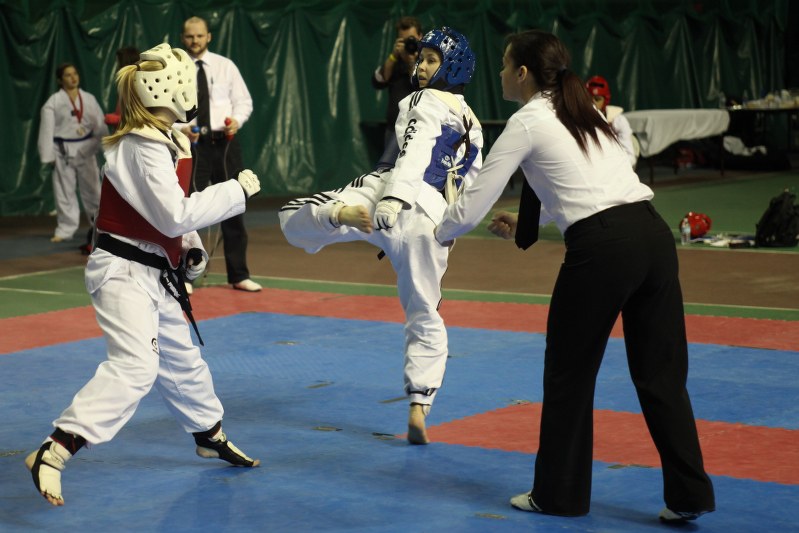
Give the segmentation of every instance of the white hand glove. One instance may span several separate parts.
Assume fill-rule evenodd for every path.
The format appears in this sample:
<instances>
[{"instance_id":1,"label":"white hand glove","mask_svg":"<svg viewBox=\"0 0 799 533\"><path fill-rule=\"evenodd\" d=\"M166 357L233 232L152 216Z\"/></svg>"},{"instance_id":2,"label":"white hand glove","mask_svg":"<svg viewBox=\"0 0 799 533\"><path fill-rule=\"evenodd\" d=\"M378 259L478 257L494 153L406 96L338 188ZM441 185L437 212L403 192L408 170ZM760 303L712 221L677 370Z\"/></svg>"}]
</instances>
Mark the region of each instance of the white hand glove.
<instances>
[{"instance_id":1,"label":"white hand glove","mask_svg":"<svg viewBox=\"0 0 799 533\"><path fill-rule=\"evenodd\" d=\"M398 215L403 206L403 202L397 199L392 198L390 199L383 199L377 203L374 215L374 224L377 230L385 230L389 229L395 225L397 220Z\"/></svg>"},{"instance_id":2,"label":"white hand glove","mask_svg":"<svg viewBox=\"0 0 799 533\"><path fill-rule=\"evenodd\" d=\"M205 269L207 265L206 255L198 248L192 248L187 252L185 260L185 271L184 276L188 281L192 281L199 277Z\"/></svg>"},{"instance_id":3,"label":"white hand glove","mask_svg":"<svg viewBox=\"0 0 799 533\"><path fill-rule=\"evenodd\" d=\"M257 194L261 190L259 178L250 170L244 169L238 175L237 180L242 187L246 196L248 199Z\"/></svg>"}]
</instances>

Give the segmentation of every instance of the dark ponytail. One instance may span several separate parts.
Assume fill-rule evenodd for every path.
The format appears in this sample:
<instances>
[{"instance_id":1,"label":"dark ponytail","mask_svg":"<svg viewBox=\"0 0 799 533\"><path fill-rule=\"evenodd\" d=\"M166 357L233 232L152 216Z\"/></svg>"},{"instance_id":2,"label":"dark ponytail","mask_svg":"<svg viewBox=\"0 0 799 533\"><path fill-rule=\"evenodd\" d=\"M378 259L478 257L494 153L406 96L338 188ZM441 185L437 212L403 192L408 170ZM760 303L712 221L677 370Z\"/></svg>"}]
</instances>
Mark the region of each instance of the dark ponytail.
<instances>
[{"instance_id":1,"label":"dark ponytail","mask_svg":"<svg viewBox=\"0 0 799 533\"><path fill-rule=\"evenodd\" d=\"M570 55L564 44L555 36L550 33L539 30L530 30L508 36L505 44L511 46L509 54L516 67L526 66L540 91L551 98L557 117L575 139L582 152L587 154L587 139L590 137L596 145L600 146L598 131L617 142L618 138L613 130L596 109L581 79L568 68L570 64Z\"/></svg>"}]
</instances>

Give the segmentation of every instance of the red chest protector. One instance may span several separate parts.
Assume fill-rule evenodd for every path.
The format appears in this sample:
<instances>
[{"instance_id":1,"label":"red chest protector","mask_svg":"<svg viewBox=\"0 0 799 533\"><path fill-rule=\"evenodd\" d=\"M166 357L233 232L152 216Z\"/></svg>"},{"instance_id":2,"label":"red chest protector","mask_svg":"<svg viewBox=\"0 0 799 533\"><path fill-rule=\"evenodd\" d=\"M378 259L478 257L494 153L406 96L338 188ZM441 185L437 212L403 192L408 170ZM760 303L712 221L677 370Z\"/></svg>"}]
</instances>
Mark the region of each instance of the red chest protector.
<instances>
[{"instance_id":1,"label":"red chest protector","mask_svg":"<svg viewBox=\"0 0 799 533\"><path fill-rule=\"evenodd\" d=\"M182 247L182 236L170 238L160 232L148 222L129 204L118 193L108 179L104 179L102 185L100 203L96 224L98 230L157 245L163 249L172 268L177 268L180 262ZM192 158L179 159L176 171L176 177L185 194L188 195L192 171Z\"/></svg>"}]
</instances>

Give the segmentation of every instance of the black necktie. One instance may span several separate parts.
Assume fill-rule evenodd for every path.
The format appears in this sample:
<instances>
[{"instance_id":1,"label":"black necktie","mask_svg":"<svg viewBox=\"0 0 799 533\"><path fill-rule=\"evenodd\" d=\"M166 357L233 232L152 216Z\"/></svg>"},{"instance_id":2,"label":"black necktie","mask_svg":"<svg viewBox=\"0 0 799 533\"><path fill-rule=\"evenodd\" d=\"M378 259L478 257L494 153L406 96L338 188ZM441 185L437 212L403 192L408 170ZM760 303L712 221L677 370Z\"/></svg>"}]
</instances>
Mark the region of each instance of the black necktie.
<instances>
[{"instance_id":1,"label":"black necktie","mask_svg":"<svg viewBox=\"0 0 799 533\"><path fill-rule=\"evenodd\" d=\"M530 186L526 178L523 180L515 238L516 245L524 251L538 240L539 222L541 206L541 202L534 191Z\"/></svg>"},{"instance_id":2,"label":"black necktie","mask_svg":"<svg viewBox=\"0 0 799 533\"><path fill-rule=\"evenodd\" d=\"M210 116L209 95L207 77L203 65L203 61L199 60L195 62L198 68L197 73L198 107L198 115L197 122L201 129L205 128L205 132L210 132Z\"/></svg>"}]
</instances>

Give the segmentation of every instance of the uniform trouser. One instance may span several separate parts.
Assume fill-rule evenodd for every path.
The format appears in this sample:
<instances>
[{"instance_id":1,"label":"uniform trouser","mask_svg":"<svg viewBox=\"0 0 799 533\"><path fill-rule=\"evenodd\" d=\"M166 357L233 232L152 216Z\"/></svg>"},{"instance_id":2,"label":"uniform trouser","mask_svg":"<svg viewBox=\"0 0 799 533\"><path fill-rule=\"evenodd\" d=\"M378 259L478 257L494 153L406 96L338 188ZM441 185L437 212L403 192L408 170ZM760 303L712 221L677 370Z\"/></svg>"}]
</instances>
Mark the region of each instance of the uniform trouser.
<instances>
[{"instance_id":1,"label":"uniform trouser","mask_svg":"<svg viewBox=\"0 0 799 533\"><path fill-rule=\"evenodd\" d=\"M418 205L401 212L395 226L387 231L378 231L368 234L347 226L335 228L330 224L328 216L336 200L349 205L364 205L373 216L376 203L382 196L384 184L378 174L368 174L358 178L345 188L295 200L282 208L280 214L281 227L289 243L313 254L328 244L361 240L367 241L384 251L396 272L398 293L406 319L404 328L405 338L404 386L411 402L431 405L437 390L443 382L447 357L447 334L443 320L438 311L441 298L441 280L446 270L449 249L436 242L433 233L435 224ZM430 188L427 194L440 194Z\"/></svg>"},{"instance_id":2,"label":"uniform trouser","mask_svg":"<svg viewBox=\"0 0 799 533\"><path fill-rule=\"evenodd\" d=\"M57 225L54 236L64 239L71 239L79 227L80 221L80 207L76 190L77 186L89 224L93 224L99 206L100 188L100 177L96 157L92 156L79 158L73 157L67 158L57 153L53 175L54 196L57 215Z\"/></svg>"},{"instance_id":3,"label":"uniform trouser","mask_svg":"<svg viewBox=\"0 0 799 533\"><path fill-rule=\"evenodd\" d=\"M195 147L195 157L193 183L193 190L201 191L210 184L220 183L230 179L236 179L243 166L240 145L237 138L233 137L229 142L225 138L213 140L209 138L201 140ZM234 284L249 278L250 274L248 269L246 257L248 242L248 235L244 223L244 215L237 215L224 220L220 224L222 235L227 276L228 283ZM217 243L209 243L208 246L213 247Z\"/></svg>"},{"instance_id":4,"label":"uniform trouser","mask_svg":"<svg viewBox=\"0 0 799 533\"><path fill-rule=\"evenodd\" d=\"M94 376L75 396L70 405L53 424L67 432L82 436L92 445L110 441L133 415L141 399L155 386L171 412L187 433L209 430L223 417L223 408L215 393L209 368L191 339L188 325L178 302L168 294L157 302L129 276L123 273L114 275L92 295L97 318L107 343L107 360L100 364ZM147 267L131 264L129 268L142 269Z\"/></svg>"},{"instance_id":5,"label":"uniform trouser","mask_svg":"<svg viewBox=\"0 0 799 533\"><path fill-rule=\"evenodd\" d=\"M629 369L649 431L659 453L662 465L665 504L673 511L698 511L714 509L714 494L711 482L705 472L693 413L686 387L688 359L683 306L674 241L671 230L647 201L609 209L575 224L566 231L566 254L553 293L548 317L544 375L544 392L539 449L535 464L533 499L548 514L581 515L590 511L593 435L593 401L596 378L612 327L621 312Z\"/></svg>"}]
</instances>

